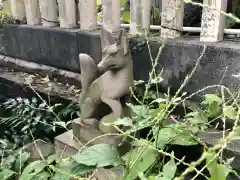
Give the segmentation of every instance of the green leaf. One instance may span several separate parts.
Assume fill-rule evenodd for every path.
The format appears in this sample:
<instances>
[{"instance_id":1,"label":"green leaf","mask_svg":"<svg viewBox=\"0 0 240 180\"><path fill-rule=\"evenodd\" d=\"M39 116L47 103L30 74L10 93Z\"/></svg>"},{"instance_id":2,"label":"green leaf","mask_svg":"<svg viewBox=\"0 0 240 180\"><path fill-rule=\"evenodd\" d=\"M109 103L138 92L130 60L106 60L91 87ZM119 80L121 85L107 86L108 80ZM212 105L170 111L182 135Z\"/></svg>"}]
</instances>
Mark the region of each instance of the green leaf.
<instances>
[{"instance_id":1,"label":"green leaf","mask_svg":"<svg viewBox=\"0 0 240 180\"><path fill-rule=\"evenodd\" d=\"M34 176L33 177L31 180L46 180L50 178L51 178L51 174L45 171L43 171L38 174Z\"/></svg>"},{"instance_id":2,"label":"green leaf","mask_svg":"<svg viewBox=\"0 0 240 180\"><path fill-rule=\"evenodd\" d=\"M104 125L116 125L117 126L121 125L127 127L132 127L133 125L133 124L132 120L128 117L123 117L125 118L120 118L115 121L112 123L104 123Z\"/></svg>"},{"instance_id":3,"label":"green leaf","mask_svg":"<svg viewBox=\"0 0 240 180\"><path fill-rule=\"evenodd\" d=\"M124 163L123 162L123 161L119 155L119 154L116 148L113 146L109 144L99 144L95 145L85 149L85 150L71 157L80 164L83 164L89 166L95 166L98 168L108 166L118 166Z\"/></svg>"},{"instance_id":4,"label":"green leaf","mask_svg":"<svg viewBox=\"0 0 240 180\"><path fill-rule=\"evenodd\" d=\"M214 94L206 94L205 97L204 102L202 103L206 104L210 104L214 102L217 102L219 105L222 104L222 99L216 95Z\"/></svg>"},{"instance_id":5,"label":"green leaf","mask_svg":"<svg viewBox=\"0 0 240 180\"><path fill-rule=\"evenodd\" d=\"M143 172L140 172L142 173L138 173L140 174L138 175L140 179L141 180L148 180L145 176Z\"/></svg>"},{"instance_id":6,"label":"green leaf","mask_svg":"<svg viewBox=\"0 0 240 180\"><path fill-rule=\"evenodd\" d=\"M211 176L210 180L226 180L226 178L228 175L232 170L227 166L223 164L218 164L217 162L217 158L214 153L207 152L206 155L206 161L207 169L208 169Z\"/></svg>"},{"instance_id":7,"label":"green leaf","mask_svg":"<svg viewBox=\"0 0 240 180\"><path fill-rule=\"evenodd\" d=\"M177 165L175 163L174 158L174 154L172 151L171 155L172 155L170 160L164 165L162 174L163 176L164 177L168 179L173 179L175 175L177 169Z\"/></svg>"},{"instance_id":8,"label":"green leaf","mask_svg":"<svg viewBox=\"0 0 240 180\"><path fill-rule=\"evenodd\" d=\"M192 125L202 125L207 123L208 119L205 113L201 111L193 111L195 112L191 112L185 115L185 119Z\"/></svg>"},{"instance_id":9,"label":"green leaf","mask_svg":"<svg viewBox=\"0 0 240 180\"><path fill-rule=\"evenodd\" d=\"M146 119L149 115L150 111L147 106L143 105L134 105L130 103L126 104L132 109L133 113L140 117L146 117Z\"/></svg>"},{"instance_id":10,"label":"green leaf","mask_svg":"<svg viewBox=\"0 0 240 180\"><path fill-rule=\"evenodd\" d=\"M3 180L8 180L16 173L13 171L8 169L4 169L0 171L0 179Z\"/></svg>"},{"instance_id":11,"label":"green leaf","mask_svg":"<svg viewBox=\"0 0 240 180\"><path fill-rule=\"evenodd\" d=\"M230 119L235 120L237 115L237 112L234 107L230 106L225 106L223 109L223 114Z\"/></svg>"},{"instance_id":12,"label":"green leaf","mask_svg":"<svg viewBox=\"0 0 240 180\"><path fill-rule=\"evenodd\" d=\"M57 171L52 179L53 180L71 180L73 176L82 175L83 175L95 169L95 167L93 166L88 166L81 164L78 163L72 160L64 159L63 158L59 164L59 167L57 167Z\"/></svg>"},{"instance_id":13,"label":"green leaf","mask_svg":"<svg viewBox=\"0 0 240 180\"><path fill-rule=\"evenodd\" d=\"M49 165L53 163L55 160L57 162L61 159L55 154L53 154L49 156L46 161L48 162L45 162Z\"/></svg>"},{"instance_id":14,"label":"green leaf","mask_svg":"<svg viewBox=\"0 0 240 180\"><path fill-rule=\"evenodd\" d=\"M2 159L1 168L5 168L8 169L12 168L13 165L16 160L16 155L10 155L7 157Z\"/></svg>"},{"instance_id":15,"label":"green leaf","mask_svg":"<svg viewBox=\"0 0 240 180\"><path fill-rule=\"evenodd\" d=\"M128 180L132 180L137 178L135 177L138 177L139 173L144 172L154 163L158 155L158 153L156 150L145 147L137 147L139 148L134 148L134 149L123 156L123 158L129 168L130 167L132 168L128 170L130 171L125 175L126 177L122 179ZM129 161L129 165L128 163Z\"/></svg>"},{"instance_id":16,"label":"green leaf","mask_svg":"<svg viewBox=\"0 0 240 180\"><path fill-rule=\"evenodd\" d=\"M157 128L153 131L155 140L154 142L155 146L161 149L163 149L170 141L177 136L177 131L171 127L165 127L167 128L163 128L159 130L158 129L160 128Z\"/></svg>"},{"instance_id":17,"label":"green leaf","mask_svg":"<svg viewBox=\"0 0 240 180\"><path fill-rule=\"evenodd\" d=\"M173 144L189 146L190 145L195 145L198 143L193 136L192 134L191 136L191 131L186 129L186 126L183 124L174 124L165 127L159 130L158 128L154 129L153 133L154 133L155 142L154 143L158 148L162 149L168 144Z\"/></svg>"},{"instance_id":18,"label":"green leaf","mask_svg":"<svg viewBox=\"0 0 240 180\"><path fill-rule=\"evenodd\" d=\"M19 180L31 180L31 179L42 171L44 170L44 168L48 165L46 164L42 161L40 160L36 160L38 161L35 161L31 163L27 166L26 167L23 171Z\"/></svg>"},{"instance_id":19,"label":"green leaf","mask_svg":"<svg viewBox=\"0 0 240 180\"><path fill-rule=\"evenodd\" d=\"M62 121L56 121L52 124L65 128L67 128L66 125L66 123Z\"/></svg>"},{"instance_id":20,"label":"green leaf","mask_svg":"<svg viewBox=\"0 0 240 180\"><path fill-rule=\"evenodd\" d=\"M14 170L17 170L15 171L20 172L22 168L23 168L30 156L30 153L26 152L24 152L20 151L18 154L17 160L15 162L15 166Z\"/></svg>"}]
</instances>

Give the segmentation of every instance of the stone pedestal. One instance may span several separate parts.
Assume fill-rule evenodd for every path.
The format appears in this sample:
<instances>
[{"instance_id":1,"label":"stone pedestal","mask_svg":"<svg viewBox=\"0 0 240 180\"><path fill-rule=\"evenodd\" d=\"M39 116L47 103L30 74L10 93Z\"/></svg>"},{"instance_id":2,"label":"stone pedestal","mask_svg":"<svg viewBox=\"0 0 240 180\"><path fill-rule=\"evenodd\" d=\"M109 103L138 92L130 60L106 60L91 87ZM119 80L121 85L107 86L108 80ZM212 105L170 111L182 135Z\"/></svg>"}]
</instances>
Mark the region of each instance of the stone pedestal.
<instances>
[{"instance_id":1,"label":"stone pedestal","mask_svg":"<svg viewBox=\"0 0 240 180\"><path fill-rule=\"evenodd\" d=\"M88 126L90 125L83 125L80 120L76 120L73 124L73 130L68 131L60 135L55 138L55 143L56 153L59 157L64 158L71 156L77 153L78 153L79 150L83 150L84 146L82 146L86 144L86 141L83 141L82 139L94 138L100 134L99 132L95 131ZM98 169L94 175L94 177L100 180L110 180L114 179L118 180L122 179L124 173L123 170L124 170L123 166L118 166L120 167L115 167L108 169L102 168ZM110 143L115 144L115 140L110 140L109 136L93 143L91 144L102 143ZM118 151L122 152L126 151L130 146L126 148L126 143L125 146L120 146ZM82 140L80 141L75 138L78 138ZM76 134L79 137L75 137Z\"/></svg>"},{"instance_id":2,"label":"stone pedestal","mask_svg":"<svg viewBox=\"0 0 240 180\"><path fill-rule=\"evenodd\" d=\"M55 138L55 142L56 152L59 156L64 157L70 156L75 154L80 150L82 150L85 145L87 146L91 146L97 144L110 144L117 147L120 153L120 154L124 154L128 151L130 147L130 143L128 141L124 140L122 136L116 135L105 135L99 130L98 129L98 122L93 119L87 119L83 121L79 119L77 119L73 121L72 126L72 130L66 132L60 135Z\"/></svg>"},{"instance_id":3,"label":"stone pedestal","mask_svg":"<svg viewBox=\"0 0 240 180\"><path fill-rule=\"evenodd\" d=\"M51 155L54 154L54 146L51 144L47 142L40 139L38 139L28 144L23 147L22 146L22 150L27 152L30 153L30 161L34 161L39 160L43 158L46 158Z\"/></svg>"},{"instance_id":4,"label":"stone pedestal","mask_svg":"<svg viewBox=\"0 0 240 180\"><path fill-rule=\"evenodd\" d=\"M56 137L55 138L55 149L56 153L59 157L63 157L63 158L71 156L77 153L83 146L81 143L74 140L73 135L73 131L71 130L68 131Z\"/></svg>"},{"instance_id":5,"label":"stone pedestal","mask_svg":"<svg viewBox=\"0 0 240 180\"><path fill-rule=\"evenodd\" d=\"M122 139L122 137L117 135L104 135L104 133L99 130L98 129L98 125L95 125L95 127L91 124L95 123L96 124L99 122L93 122L97 120L90 119L86 119L83 121L79 119L77 119L73 122L72 126L74 137L80 140L82 140L86 142L92 142L90 143L91 145L98 144L111 144L115 146L117 146L121 143Z\"/></svg>"}]
</instances>

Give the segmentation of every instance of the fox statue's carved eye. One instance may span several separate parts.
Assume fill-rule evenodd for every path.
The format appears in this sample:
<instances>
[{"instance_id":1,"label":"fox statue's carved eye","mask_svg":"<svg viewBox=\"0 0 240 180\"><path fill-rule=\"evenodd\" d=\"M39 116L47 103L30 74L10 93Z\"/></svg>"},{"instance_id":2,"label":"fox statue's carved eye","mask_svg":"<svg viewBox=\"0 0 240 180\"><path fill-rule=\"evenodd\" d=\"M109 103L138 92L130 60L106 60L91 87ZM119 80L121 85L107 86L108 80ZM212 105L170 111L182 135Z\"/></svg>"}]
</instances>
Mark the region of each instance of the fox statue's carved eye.
<instances>
[{"instance_id":1,"label":"fox statue's carved eye","mask_svg":"<svg viewBox=\"0 0 240 180\"><path fill-rule=\"evenodd\" d=\"M113 53L112 53L108 56L111 58L115 58L117 54L117 52Z\"/></svg>"}]
</instances>

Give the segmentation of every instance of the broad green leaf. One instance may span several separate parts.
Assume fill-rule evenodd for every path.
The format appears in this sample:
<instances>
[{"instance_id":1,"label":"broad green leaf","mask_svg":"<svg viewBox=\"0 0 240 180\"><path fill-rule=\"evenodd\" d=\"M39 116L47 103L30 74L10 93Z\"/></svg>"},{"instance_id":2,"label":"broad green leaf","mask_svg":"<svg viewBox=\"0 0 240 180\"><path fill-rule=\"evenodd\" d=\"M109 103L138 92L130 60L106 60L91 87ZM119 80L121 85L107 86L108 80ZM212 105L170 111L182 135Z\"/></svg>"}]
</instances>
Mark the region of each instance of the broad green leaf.
<instances>
[{"instance_id":1,"label":"broad green leaf","mask_svg":"<svg viewBox=\"0 0 240 180\"><path fill-rule=\"evenodd\" d=\"M204 102L202 103L206 104L210 104L214 102L217 102L218 104L222 104L222 99L216 95L214 94L206 94L205 97Z\"/></svg>"},{"instance_id":2,"label":"broad green leaf","mask_svg":"<svg viewBox=\"0 0 240 180\"><path fill-rule=\"evenodd\" d=\"M42 171L44 170L44 168L48 165L46 164L42 161L40 160L36 160L38 161L35 161L31 163L28 166L27 165L23 171L19 180L31 180L31 179Z\"/></svg>"},{"instance_id":3,"label":"broad green leaf","mask_svg":"<svg viewBox=\"0 0 240 180\"><path fill-rule=\"evenodd\" d=\"M46 180L50 178L51 178L51 174L45 171L43 171L38 174L34 176L33 177L31 180Z\"/></svg>"},{"instance_id":4,"label":"broad green leaf","mask_svg":"<svg viewBox=\"0 0 240 180\"><path fill-rule=\"evenodd\" d=\"M8 169L4 169L0 171L0 179L3 180L8 180L16 173L13 171Z\"/></svg>"},{"instance_id":5,"label":"broad green leaf","mask_svg":"<svg viewBox=\"0 0 240 180\"><path fill-rule=\"evenodd\" d=\"M208 119L204 112L200 111L193 111L195 112L191 112L185 115L186 120L192 125L201 125L207 123Z\"/></svg>"},{"instance_id":6,"label":"broad green leaf","mask_svg":"<svg viewBox=\"0 0 240 180\"><path fill-rule=\"evenodd\" d=\"M206 111L207 109L206 113L209 118L211 118L217 116L220 112L220 106L217 102L212 102L210 105L209 103L207 107Z\"/></svg>"},{"instance_id":7,"label":"broad green leaf","mask_svg":"<svg viewBox=\"0 0 240 180\"><path fill-rule=\"evenodd\" d=\"M49 165L53 163L55 160L56 162L60 161L60 158L55 154L51 155L47 158L46 162L47 161L46 163Z\"/></svg>"},{"instance_id":8,"label":"broad green leaf","mask_svg":"<svg viewBox=\"0 0 240 180\"><path fill-rule=\"evenodd\" d=\"M116 148L113 146L109 144L97 144L85 149L85 150L71 157L80 164L83 164L89 166L95 166L98 168L108 166L118 166L124 163L123 162L123 161L119 155L119 154Z\"/></svg>"},{"instance_id":9,"label":"broad green leaf","mask_svg":"<svg viewBox=\"0 0 240 180\"><path fill-rule=\"evenodd\" d=\"M66 123L62 121L56 121L52 124L65 128L67 128L66 125Z\"/></svg>"},{"instance_id":10,"label":"broad green leaf","mask_svg":"<svg viewBox=\"0 0 240 180\"><path fill-rule=\"evenodd\" d=\"M173 125L170 125L163 128L159 130L157 128L153 130L155 140L154 144L159 148L162 149L168 144L172 144L183 145L187 146L190 145L194 145L198 143L191 134L191 131L186 129L185 125L177 124Z\"/></svg>"},{"instance_id":11,"label":"broad green leaf","mask_svg":"<svg viewBox=\"0 0 240 180\"><path fill-rule=\"evenodd\" d=\"M165 177L159 176L157 178L156 176L154 180L173 180Z\"/></svg>"},{"instance_id":12,"label":"broad green leaf","mask_svg":"<svg viewBox=\"0 0 240 180\"><path fill-rule=\"evenodd\" d=\"M206 158L206 162L207 168L208 169L211 176L210 180L226 180L226 178L231 171L231 169L226 165L222 164L218 164L217 161L217 157L215 158L214 156L216 155L213 153L207 152Z\"/></svg>"},{"instance_id":13,"label":"broad green leaf","mask_svg":"<svg viewBox=\"0 0 240 180\"><path fill-rule=\"evenodd\" d=\"M13 165L16 160L16 155L10 155L7 157L2 159L1 166L1 168L5 168L8 169L12 168Z\"/></svg>"},{"instance_id":14,"label":"broad green leaf","mask_svg":"<svg viewBox=\"0 0 240 180\"><path fill-rule=\"evenodd\" d=\"M143 105L134 105L130 103L126 104L132 109L133 113L137 115L137 116L144 117L148 117L150 112L150 111L147 106Z\"/></svg>"},{"instance_id":15,"label":"broad green leaf","mask_svg":"<svg viewBox=\"0 0 240 180\"><path fill-rule=\"evenodd\" d=\"M134 148L134 149L123 156L123 158L129 168L130 166L131 168L132 169L129 169L129 173L128 171L123 179L127 180L131 180L136 179L137 176L138 178L139 173L144 172L154 163L158 155L158 153L156 150L145 147L137 147L139 148ZM129 161L129 165L128 163Z\"/></svg>"},{"instance_id":16,"label":"broad green leaf","mask_svg":"<svg viewBox=\"0 0 240 180\"><path fill-rule=\"evenodd\" d=\"M234 107L230 106L225 106L223 109L223 114L230 119L234 120L235 118L236 120L237 112Z\"/></svg>"},{"instance_id":17,"label":"broad green leaf","mask_svg":"<svg viewBox=\"0 0 240 180\"><path fill-rule=\"evenodd\" d=\"M18 156L15 162L15 166L14 171L15 169L18 173L21 169L22 171L22 169L26 163L30 156L30 153L26 152L24 152L20 151L18 154Z\"/></svg>"},{"instance_id":18,"label":"broad green leaf","mask_svg":"<svg viewBox=\"0 0 240 180\"><path fill-rule=\"evenodd\" d=\"M81 164L78 163L72 160L64 159L59 163L59 167L57 167L57 171L52 179L53 180L71 180L73 176L82 175L83 175L95 169L95 167L93 166L88 166Z\"/></svg>"},{"instance_id":19,"label":"broad green leaf","mask_svg":"<svg viewBox=\"0 0 240 180\"><path fill-rule=\"evenodd\" d=\"M140 174L138 175L140 179L141 180L148 180L147 177L146 178L143 172L140 172L142 173L138 173Z\"/></svg>"},{"instance_id":20,"label":"broad green leaf","mask_svg":"<svg viewBox=\"0 0 240 180\"><path fill-rule=\"evenodd\" d=\"M170 127L165 127L167 128L163 128L161 129L157 128L153 131L155 140L154 142L155 146L161 149L163 149L169 142L170 144L170 141L177 136L177 132L174 128Z\"/></svg>"},{"instance_id":21,"label":"broad green leaf","mask_svg":"<svg viewBox=\"0 0 240 180\"><path fill-rule=\"evenodd\" d=\"M175 175L177 168L177 166L175 162L173 156L174 158L174 153L171 153L171 155L172 155L170 160L164 165L162 174L163 176L164 177L168 179L173 179Z\"/></svg>"},{"instance_id":22,"label":"broad green leaf","mask_svg":"<svg viewBox=\"0 0 240 180\"><path fill-rule=\"evenodd\" d=\"M116 125L117 126L121 125L127 127L132 127L133 125L133 124L132 120L128 117L123 117L125 118L120 118L115 121L112 123L104 123L104 125Z\"/></svg>"}]
</instances>

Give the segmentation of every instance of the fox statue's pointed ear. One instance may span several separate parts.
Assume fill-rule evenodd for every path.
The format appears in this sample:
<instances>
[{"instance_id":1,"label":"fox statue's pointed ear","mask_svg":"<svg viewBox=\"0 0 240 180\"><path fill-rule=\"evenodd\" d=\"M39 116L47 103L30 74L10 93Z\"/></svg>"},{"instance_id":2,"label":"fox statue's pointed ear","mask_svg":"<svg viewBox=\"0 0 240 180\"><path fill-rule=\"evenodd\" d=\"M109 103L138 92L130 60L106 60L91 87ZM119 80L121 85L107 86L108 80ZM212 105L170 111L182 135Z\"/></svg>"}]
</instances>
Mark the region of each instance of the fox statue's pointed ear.
<instances>
[{"instance_id":1,"label":"fox statue's pointed ear","mask_svg":"<svg viewBox=\"0 0 240 180\"><path fill-rule=\"evenodd\" d=\"M114 44L114 39L109 31L108 31L102 27L101 30L100 34L101 38L101 43L102 51L108 46Z\"/></svg>"},{"instance_id":2,"label":"fox statue's pointed ear","mask_svg":"<svg viewBox=\"0 0 240 180\"><path fill-rule=\"evenodd\" d=\"M118 34L117 39L117 45L122 47L124 50L124 55L127 55L129 51L128 42L126 34L124 28L123 30L122 28Z\"/></svg>"}]
</instances>

